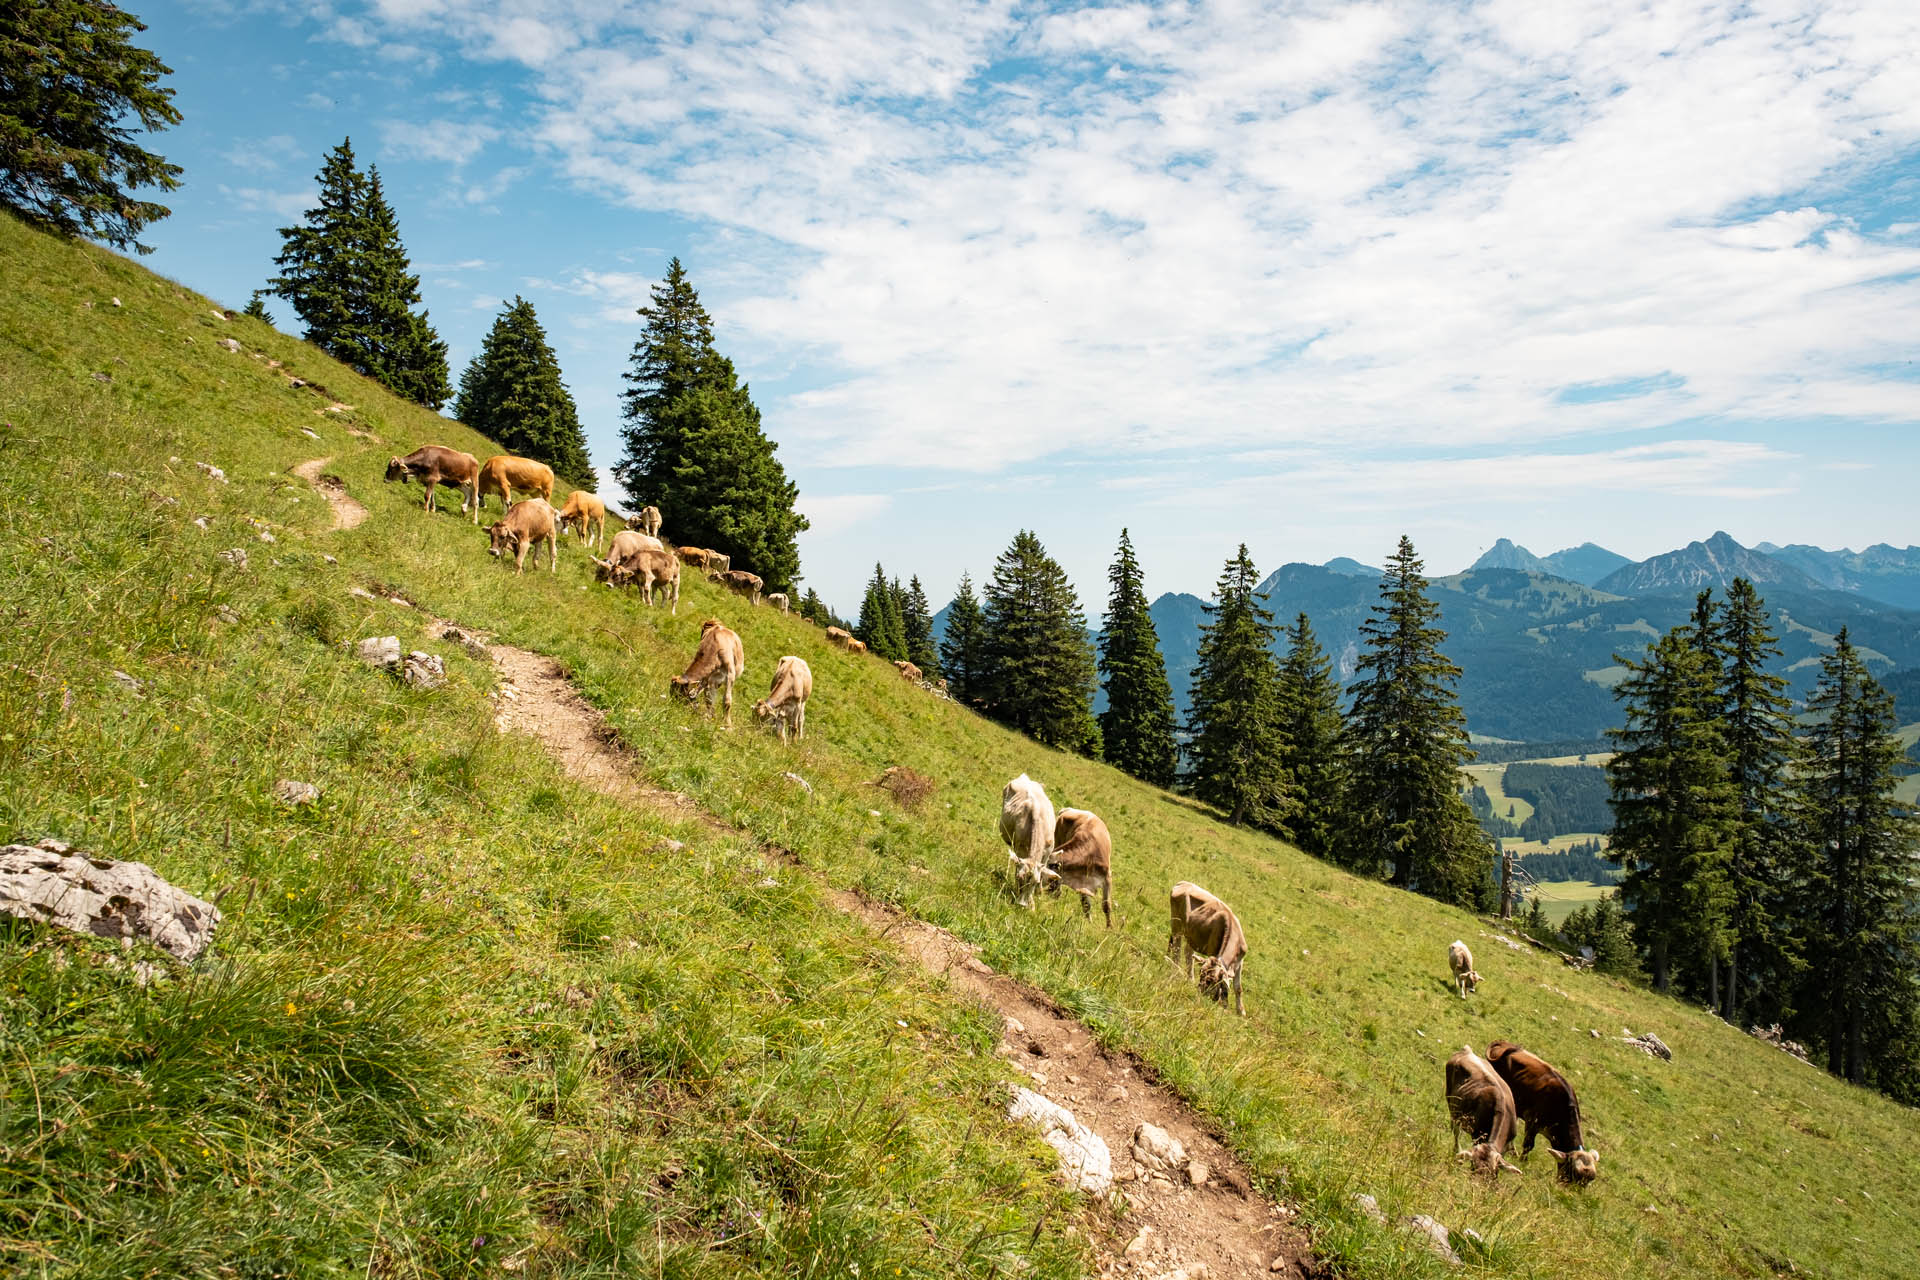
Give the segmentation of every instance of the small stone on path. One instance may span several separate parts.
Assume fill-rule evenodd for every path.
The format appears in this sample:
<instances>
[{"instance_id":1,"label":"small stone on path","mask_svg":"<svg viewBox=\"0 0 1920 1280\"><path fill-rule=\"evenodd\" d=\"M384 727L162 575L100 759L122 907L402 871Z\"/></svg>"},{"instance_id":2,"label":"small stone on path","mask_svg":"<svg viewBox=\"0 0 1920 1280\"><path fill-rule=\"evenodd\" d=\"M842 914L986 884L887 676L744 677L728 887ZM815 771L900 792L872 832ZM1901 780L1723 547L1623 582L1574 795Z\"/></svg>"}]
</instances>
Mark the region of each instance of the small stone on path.
<instances>
[{"instance_id":1,"label":"small stone on path","mask_svg":"<svg viewBox=\"0 0 1920 1280\"><path fill-rule=\"evenodd\" d=\"M317 802L320 795L319 789L310 783L289 779L281 779L275 784L274 791L275 798L284 804L291 806L309 805Z\"/></svg>"},{"instance_id":2,"label":"small stone on path","mask_svg":"<svg viewBox=\"0 0 1920 1280\"><path fill-rule=\"evenodd\" d=\"M439 656L421 651L411 651L407 656L401 674L402 680L412 687L429 690L441 687L446 681L444 661Z\"/></svg>"}]
</instances>

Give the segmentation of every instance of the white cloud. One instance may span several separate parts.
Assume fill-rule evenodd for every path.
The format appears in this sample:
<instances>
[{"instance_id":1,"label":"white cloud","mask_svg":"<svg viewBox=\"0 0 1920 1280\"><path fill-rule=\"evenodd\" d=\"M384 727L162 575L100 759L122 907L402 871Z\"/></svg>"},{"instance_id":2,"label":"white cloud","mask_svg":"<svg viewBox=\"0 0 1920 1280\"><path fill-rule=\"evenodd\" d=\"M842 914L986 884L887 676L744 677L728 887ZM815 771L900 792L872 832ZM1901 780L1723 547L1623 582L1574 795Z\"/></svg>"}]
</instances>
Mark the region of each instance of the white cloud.
<instances>
[{"instance_id":1,"label":"white cloud","mask_svg":"<svg viewBox=\"0 0 1920 1280\"><path fill-rule=\"evenodd\" d=\"M811 534L817 537L827 537L839 534L878 517L893 505L893 497L889 494L856 494L801 495L795 505L796 509L808 518Z\"/></svg>"},{"instance_id":2,"label":"white cloud","mask_svg":"<svg viewBox=\"0 0 1920 1280\"><path fill-rule=\"evenodd\" d=\"M381 126L382 136L388 148L399 156L442 160L459 169L479 154L487 145L500 137L500 130L484 122L443 120L424 122L388 121Z\"/></svg>"},{"instance_id":3,"label":"white cloud","mask_svg":"<svg viewBox=\"0 0 1920 1280\"><path fill-rule=\"evenodd\" d=\"M233 146L221 155L233 166L254 172L270 172L278 169L287 161L302 154L297 141L290 135L280 134L260 139L236 139Z\"/></svg>"},{"instance_id":4,"label":"white cloud","mask_svg":"<svg viewBox=\"0 0 1920 1280\"><path fill-rule=\"evenodd\" d=\"M310 185L294 191L278 191L254 187L232 187L220 183L218 188L222 195L241 211L270 213L290 220L302 218L307 211L318 205L319 195L318 190Z\"/></svg>"}]
</instances>

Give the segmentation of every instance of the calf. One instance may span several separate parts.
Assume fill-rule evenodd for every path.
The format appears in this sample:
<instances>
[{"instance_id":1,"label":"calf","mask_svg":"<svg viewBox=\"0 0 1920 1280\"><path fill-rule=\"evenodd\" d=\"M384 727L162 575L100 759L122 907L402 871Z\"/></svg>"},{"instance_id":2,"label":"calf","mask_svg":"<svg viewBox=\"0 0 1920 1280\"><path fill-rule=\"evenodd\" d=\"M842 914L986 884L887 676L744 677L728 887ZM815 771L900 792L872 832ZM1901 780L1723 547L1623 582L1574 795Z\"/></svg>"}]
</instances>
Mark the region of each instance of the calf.
<instances>
[{"instance_id":1,"label":"calf","mask_svg":"<svg viewBox=\"0 0 1920 1280\"><path fill-rule=\"evenodd\" d=\"M846 647L849 652L856 653L864 653L868 651L868 646L862 641L856 638L852 638L847 641Z\"/></svg>"},{"instance_id":2,"label":"calf","mask_svg":"<svg viewBox=\"0 0 1920 1280\"><path fill-rule=\"evenodd\" d=\"M1560 1178L1569 1182L1588 1183L1597 1175L1598 1153L1584 1144L1579 1104L1569 1081L1543 1059L1507 1041L1492 1042L1487 1057L1496 1073L1506 1082L1513 1096L1517 1117L1527 1124L1522 1156L1531 1153L1537 1133L1543 1129L1549 1137L1548 1153L1558 1162Z\"/></svg>"},{"instance_id":3,"label":"calf","mask_svg":"<svg viewBox=\"0 0 1920 1280\"><path fill-rule=\"evenodd\" d=\"M744 648L738 635L714 618L702 621L701 639L690 665L682 675L670 678L670 689L686 697L689 702L703 701L709 713L716 693L723 690L727 729L732 729L733 686L744 670Z\"/></svg>"},{"instance_id":4,"label":"calf","mask_svg":"<svg viewBox=\"0 0 1920 1280\"><path fill-rule=\"evenodd\" d=\"M660 551L665 550L658 539L630 530L623 530L615 535L609 544L609 554L604 560L594 556L595 580L616 587L631 579L624 567L643 550Z\"/></svg>"},{"instance_id":5,"label":"calf","mask_svg":"<svg viewBox=\"0 0 1920 1280\"><path fill-rule=\"evenodd\" d=\"M786 593L774 592L767 594L766 599L769 605L775 608L782 613L788 613L790 609L789 597Z\"/></svg>"},{"instance_id":6,"label":"calf","mask_svg":"<svg viewBox=\"0 0 1920 1280\"><path fill-rule=\"evenodd\" d=\"M662 522L661 514L658 508L650 505L644 508L636 515L630 519L628 527L651 537L657 538Z\"/></svg>"},{"instance_id":7,"label":"calf","mask_svg":"<svg viewBox=\"0 0 1920 1280\"><path fill-rule=\"evenodd\" d=\"M1449 964L1459 990L1460 997L1464 1000L1469 992L1476 990L1480 976L1474 970L1472 956L1464 941L1456 940L1449 947Z\"/></svg>"},{"instance_id":8,"label":"calf","mask_svg":"<svg viewBox=\"0 0 1920 1280\"><path fill-rule=\"evenodd\" d=\"M911 662L906 660L895 660L894 664L904 678L911 682L917 683L922 677L921 669Z\"/></svg>"},{"instance_id":9,"label":"calf","mask_svg":"<svg viewBox=\"0 0 1920 1280\"><path fill-rule=\"evenodd\" d=\"M1189 882L1178 882L1170 890L1170 932L1167 950L1169 959L1180 964L1183 946L1185 975L1192 979L1194 956L1201 956L1199 986L1209 997L1223 1003L1230 987L1237 1015L1245 1017L1242 993L1242 972L1248 948L1241 925L1229 907L1200 886Z\"/></svg>"},{"instance_id":10,"label":"calf","mask_svg":"<svg viewBox=\"0 0 1920 1280\"><path fill-rule=\"evenodd\" d=\"M1445 1065L1446 1099L1455 1151L1469 1159L1475 1172L1483 1172L1496 1179L1500 1169L1521 1172L1504 1157L1515 1131L1516 1115L1514 1096L1503 1078L1468 1046L1451 1056ZM1470 1152L1459 1153L1459 1134L1464 1132L1474 1141Z\"/></svg>"},{"instance_id":11,"label":"calf","mask_svg":"<svg viewBox=\"0 0 1920 1280\"><path fill-rule=\"evenodd\" d=\"M1090 919L1092 895L1098 889L1107 928L1111 928L1111 904L1110 900L1112 844L1108 827L1098 816L1088 811L1068 808L1059 811L1053 838L1054 853L1042 870L1048 893L1057 893L1063 883L1082 897L1083 918Z\"/></svg>"},{"instance_id":12,"label":"calf","mask_svg":"<svg viewBox=\"0 0 1920 1280\"><path fill-rule=\"evenodd\" d=\"M788 655L781 658L776 667L768 697L754 704L754 712L758 718L778 720L781 742L787 742L790 727L796 740L804 738L805 703L811 695L812 679L809 665L797 656Z\"/></svg>"},{"instance_id":13,"label":"calf","mask_svg":"<svg viewBox=\"0 0 1920 1280\"><path fill-rule=\"evenodd\" d=\"M1003 787L1002 810L999 826L1000 836L1007 848L1016 904L1029 909L1034 906L1034 892L1045 880L1045 865L1052 851L1056 820L1054 808L1043 787L1023 773Z\"/></svg>"},{"instance_id":14,"label":"calf","mask_svg":"<svg viewBox=\"0 0 1920 1280\"><path fill-rule=\"evenodd\" d=\"M680 565L676 558L663 550L643 548L632 553L609 577L609 584L617 587L636 581L640 584L644 602L652 608L654 587L658 586L669 593L670 614L676 617L680 582Z\"/></svg>"},{"instance_id":15,"label":"calf","mask_svg":"<svg viewBox=\"0 0 1920 1280\"><path fill-rule=\"evenodd\" d=\"M555 510L543 499L529 498L509 509L504 518L489 527L490 553L497 557L509 550L514 552L517 573L523 573L528 549L545 540L550 552L550 572L557 571L558 526Z\"/></svg>"},{"instance_id":16,"label":"calf","mask_svg":"<svg viewBox=\"0 0 1920 1280\"><path fill-rule=\"evenodd\" d=\"M595 495L579 490L575 490L569 494L560 514L560 522L563 530L572 528L588 547L596 547L604 536L606 520L605 503Z\"/></svg>"},{"instance_id":17,"label":"calf","mask_svg":"<svg viewBox=\"0 0 1920 1280\"><path fill-rule=\"evenodd\" d=\"M452 484L462 495L461 513L466 514L476 503L476 486L480 465L473 455L442 446L428 444L403 458L391 457L384 476L387 481L400 480L405 483L416 478L422 482L425 490L423 510L435 510L435 489L440 484Z\"/></svg>"},{"instance_id":18,"label":"calf","mask_svg":"<svg viewBox=\"0 0 1920 1280\"><path fill-rule=\"evenodd\" d=\"M504 507L511 509L514 504L513 494L516 489L527 495L537 495L550 504L555 479L552 467L540 462L508 455L495 455L479 468L474 518L477 523L480 506L489 493L499 493Z\"/></svg>"},{"instance_id":19,"label":"calf","mask_svg":"<svg viewBox=\"0 0 1920 1280\"><path fill-rule=\"evenodd\" d=\"M746 571L723 570L718 573L717 578L723 585L749 598L750 603L758 605L764 581L758 576Z\"/></svg>"},{"instance_id":20,"label":"calf","mask_svg":"<svg viewBox=\"0 0 1920 1280\"><path fill-rule=\"evenodd\" d=\"M829 643L846 647L852 642L853 638L850 632L837 626L829 626L824 633Z\"/></svg>"}]
</instances>

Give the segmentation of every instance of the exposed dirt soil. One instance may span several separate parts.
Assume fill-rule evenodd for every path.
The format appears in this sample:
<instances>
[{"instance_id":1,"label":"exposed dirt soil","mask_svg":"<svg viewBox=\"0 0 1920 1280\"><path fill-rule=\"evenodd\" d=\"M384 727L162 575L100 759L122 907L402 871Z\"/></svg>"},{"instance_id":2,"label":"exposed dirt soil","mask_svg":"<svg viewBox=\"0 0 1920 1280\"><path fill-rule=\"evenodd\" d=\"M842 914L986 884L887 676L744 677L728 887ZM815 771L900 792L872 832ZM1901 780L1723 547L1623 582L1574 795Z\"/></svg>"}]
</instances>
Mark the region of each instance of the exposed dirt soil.
<instances>
[{"instance_id":1,"label":"exposed dirt soil","mask_svg":"<svg viewBox=\"0 0 1920 1280\"><path fill-rule=\"evenodd\" d=\"M1314 1259L1305 1233L1294 1224L1295 1211L1253 1192L1245 1167L1219 1142L1211 1126L1130 1056L1103 1050L1085 1026L1059 1010L1048 998L980 962L975 948L947 931L847 890L823 886L834 906L860 919L923 966L994 1008L1002 1016L1003 1036L998 1052L1027 1079L1026 1086L1066 1108L1105 1141L1112 1155L1116 1196L1108 1203L1090 1203L1084 1220L1102 1276L1223 1280L1258 1277L1320 1277L1332 1273ZM487 648L500 678L495 724L503 731L529 733L549 749L569 775L614 796L726 827L685 794L649 787L598 711L581 697L553 658L503 644ZM1190 1160L1183 1171L1155 1175L1130 1154L1134 1133L1144 1121L1180 1140ZM768 854L799 870L784 850L769 848Z\"/></svg>"},{"instance_id":2,"label":"exposed dirt soil","mask_svg":"<svg viewBox=\"0 0 1920 1280\"><path fill-rule=\"evenodd\" d=\"M329 504L334 530L352 529L368 518L369 511L347 493L344 483L337 475L322 473L321 469L331 458L322 457L297 464L292 470L293 474L313 485Z\"/></svg>"}]
</instances>

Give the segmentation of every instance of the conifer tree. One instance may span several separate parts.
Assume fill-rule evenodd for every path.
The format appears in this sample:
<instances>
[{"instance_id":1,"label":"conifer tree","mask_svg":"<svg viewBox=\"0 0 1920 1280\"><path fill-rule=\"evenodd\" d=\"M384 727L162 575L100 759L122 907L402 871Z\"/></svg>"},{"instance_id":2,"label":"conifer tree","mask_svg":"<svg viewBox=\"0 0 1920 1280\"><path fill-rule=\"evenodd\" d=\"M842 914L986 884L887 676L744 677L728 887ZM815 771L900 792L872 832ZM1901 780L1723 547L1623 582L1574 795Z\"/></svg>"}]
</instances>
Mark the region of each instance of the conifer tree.
<instances>
[{"instance_id":1,"label":"conifer tree","mask_svg":"<svg viewBox=\"0 0 1920 1280\"><path fill-rule=\"evenodd\" d=\"M1277 828L1291 817L1297 798L1283 764L1277 668L1271 651L1278 629L1254 593L1259 578L1243 544L1226 564L1207 610L1210 619L1203 627L1190 693L1189 730L1191 735L1189 785L1195 795L1223 810L1231 823Z\"/></svg>"},{"instance_id":2,"label":"conifer tree","mask_svg":"<svg viewBox=\"0 0 1920 1280\"><path fill-rule=\"evenodd\" d=\"M449 398L447 348L430 326L426 312L412 310L420 302L419 277L413 273L376 168L359 172L348 138L328 154L319 176L320 204L306 213L304 225L280 228L284 247L275 260L281 273L268 282L273 292L288 300L305 327L304 336L338 360L407 399L436 410Z\"/></svg>"},{"instance_id":3,"label":"conifer tree","mask_svg":"<svg viewBox=\"0 0 1920 1280\"><path fill-rule=\"evenodd\" d=\"M763 432L760 413L731 363L714 346L711 322L677 257L651 295L651 305L638 310L646 325L633 350L624 399L623 456L612 469L634 501L657 506L675 541L717 549L731 556L733 566L760 574L770 590L787 590L800 578L797 536L810 525L793 507L799 493L776 456L777 446Z\"/></svg>"},{"instance_id":4,"label":"conifer tree","mask_svg":"<svg viewBox=\"0 0 1920 1280\"><path fill-rule=\"evenodd\" d=\"M1107 698L1107 709L1098 716L1105 759L1131 775L1157 786L1172 787L1178 771L1179 751L1175 738L1176 713L1169 681L1144 589L1143 576L1125 527L1109 575L1110 591L1105 625L1099 639L1098 669Z\"/></svg>"},{"instance_id":5,"label":"conifer tree","mask_svg":"<svg viewBox=\"0 0 1920 1280\"><path fill-rule=\"evenodd\" d=\"M1379 582L1380 601L1359 628L1363 646L1348 719L1349 767L1336 857L1359 872L1390 875L1390 882L1460 905L1472 905L1491 898L1492 849L1458 790L1459 767L1473 756L1454 689L1461 671L1439 651L1446 633L1438 627L1439 609L1428 597L1423 564L1404 535Z\"/></svg>"},{"instance_id":6,"label":"conifer tree","mask_svg":"<svg viewBox=\"0 0 1920 1280\"><path fill-rule=\"evenodd\" d=\"M1331 661L1317 640L1307 614L1302 611L1286 634L1288 649L1278 674L1278 706L1282 762L1298 793L1298 806L1287 825L1287 835L1301 850L1322 858L1332 857L1341 809L1344 780L1344 724L1339 706L1340 692Z\"/></svg>"},{"instance_id":7,"label":"conifer tree","mask_svg":"<svg viewBox=\"0 0 1920 1280\"><path fill-rule=\"evenodd\" d=\"M458 419L497 442L505 452L547 463L567 484L592 490L597 485L575 404L563 381L557 359L531 304L518 296L496 319L481 348L463 373L453 412Z\"/></svg>"},{"instance_id":8,"label":"conifer tree","mask_svg":"<svg viewBox=\"0 0 1920 1280\"><path fill-rule=\"evenodd\" d=\"M1567 918L1561 930L1563 936L1575 947L1592 947L1595 970L1624 978L1643 979L1644 975L1632 932L1615 894L1604 895L1590 908L1584 905Z\"/></svg>"},{"instance_id":9,"label":"conifer tree","mask_svg":"<svg viewBox=\"0 0 1920 1280\"><path fill-rule=\"evenodd\" d=\"M1049 556L1033 532L1022 530L996 561L995 574L985 590L983 666L973 683L976 697L989 715L1042 743L1088 755L1099 755L1099 733L1090 708L1095 679L1094 656L1082 610L1063 568Z\"/></svg>"},{"instance_id":10,"label":"conifer tree","mask_svg":"<svg viewBox=\"0 0 1920 1280\"><path fill-rule=\"evenodd\" d=\"M806 590L795 608L796 613L823 628L835 625L832 614L816 591L811 587Z\"/></svg>"},{"instance_id":11,"label":"conifer tree","mask_svg":"<svg viewBox=\"0 0 1920 1280\"><path fill-rule=\"evenodd\" d=\"M1656 989L1669 991L1676 976L1703 975L1715 955L1724 953L1728 899L1726 852L1731 833L1733 797L1720 721L1715 671L1687 627L1677 627L1650 648L1643 662L1618 654L1614 660L1630 672L1613 693L1625 706L1626 726L1607 732L1620 749L1606 767L1615 824L1609 856L1625 866L1624 892L1633 933L1649 956Z\"/></svg>"},{"instance_id":12,"label":"conifer tree","mask_svg":"<svg viewBox=\"0 0 1920 1280\"><path fill-rule=\"evenodd\" d=\"M982 707L982 688L987 664L985 618L969 576L964 573L948 610L947 622L940 644L941 670L949 683L948 694L958 702L978 708Z\"/></svg>"},{"instance_id":13,"label":"conifer tree","mask_svg":"<svg viewBox=\"0 0 1920 1280\"><path fill-rule=\"evenodd\" d=\"M905 629L898 598L881 565L876 563L874 576L868 584L855 634L874 653L891 661L906 657Z\"/></svg>"},{"instance_id":14,"label":"conifer tree","mask_svg":"<svg viewBox=\"0 0 1920 1280\"><path fill-rule=\"evenodd\" d=\"M137 239L146 224L170 216L166 206L131 195L142 186L169 192L179 187L182 168L136 145L129 117L153 132L179 123L182 117L172 103L174 91L159 84L171 71L154 53L131 44L132 34L147 29L136 17L106 0L24 0L0 6L0 204L33 223L65 237L81 235L144 255L152 250Z\"/></svg>"},{"instance_id":15,"label":"conifer tree","mask_svg":"<svg viewBox=\"0 0 1920 1280\"><path fill-rule=\"evenodd\" d=\"M940 655L933 639L933 619L929 600L916 574L911 579L903 604L903 619L907 660L919 668L924 679L935 681L941 678Z\"/></svg>"},{"instance_id":16,"label":"conifer tree","mask_svg":"<svg viewBox=\"0 0 1920 1280\"><path fill-rule=\"evenodd\" d=\"M1920 887L1916 887L1917 852L1913 819L1902 816L1892 796L1903 754L1891 698L1869 674L1859 653L1842 627L1809 701L1805 757L1796 774L1795 799L1807 846L1813 851L1809 930L1809 990L1803 1002L1814 1038L1825 1043L1829 1070L1853 1082L1912 1093L1916 1088L1910 1034L1920 987Z\"/></svg>"},{"instance_id":17,"label":"conifer tree","mask_svg":"<svg viewBox=\"0 0 1920 1280\"><path fill-rule=\"evenodd\" d=\"M251 294L248 304L244 309L243 314L263 322L271 326L275 323L274 318L265 305L264 300L267 290L256 290Z\"/></svg>"}]
</instances>

